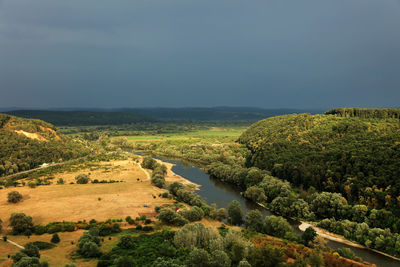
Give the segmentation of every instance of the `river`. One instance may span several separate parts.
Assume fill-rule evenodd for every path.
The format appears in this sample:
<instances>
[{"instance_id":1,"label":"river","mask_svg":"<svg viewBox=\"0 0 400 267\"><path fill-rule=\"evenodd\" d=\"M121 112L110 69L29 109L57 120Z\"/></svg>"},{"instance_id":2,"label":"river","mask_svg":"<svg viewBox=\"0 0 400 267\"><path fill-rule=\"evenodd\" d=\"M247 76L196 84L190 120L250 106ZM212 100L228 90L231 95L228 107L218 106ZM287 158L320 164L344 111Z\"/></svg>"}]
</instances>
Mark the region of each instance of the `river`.
<instances>
[{"instance_id":1,"label":"river","mask_svg":"<svg viewBox=\"0 0 400 267\"><path fill-rule=\"evenodd\" d=\"M240 190L234 186L231 185L212 178L204 171L191 163L185 164L181 161L164 157L153 157L176 165L172 169L173 172L197 184L201 185L200 190L196 191L201 197L205 199L208 204L216 203L218 207L222 207L227 208L231 201L236 200L241 204L244 214L251 210L256 209L260 210L264 216L268 216L272 215L272 213L253 202L246 199L240 194ZM353 247L340 243L328 240L327 245L333 249L336 249L342 247L348 247L359 257L378 266L391 267L400 267L400 262L393 259L366 249ZM301 234L300 230L298 228L299 222L291 221L291 223L296 233Z\"/></svg>"}]
</instances>

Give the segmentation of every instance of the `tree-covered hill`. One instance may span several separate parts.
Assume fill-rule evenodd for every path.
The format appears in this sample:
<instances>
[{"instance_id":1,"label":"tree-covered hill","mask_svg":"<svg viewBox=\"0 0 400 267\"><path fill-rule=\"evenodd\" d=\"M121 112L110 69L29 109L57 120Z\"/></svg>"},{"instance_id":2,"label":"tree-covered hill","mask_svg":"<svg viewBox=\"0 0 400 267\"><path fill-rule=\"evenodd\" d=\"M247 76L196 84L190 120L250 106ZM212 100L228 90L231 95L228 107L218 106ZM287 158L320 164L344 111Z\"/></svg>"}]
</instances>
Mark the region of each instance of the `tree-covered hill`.
<instances>
[{"instance_id":1,"label":"tree-covered hill","mask_svg":"<svg viewBox=\"0 0 400 267\"><path fill-rule=\"evenodd\" d=\"M400 123L398 119L383 119L352 117L348 118L330 115L319 115L301 114L299 115L288 115L269 118L255 123L240 137L239 141L247 146L251 152L247 161L248 165L271 171L272 175L288 180L298 186L308 187L313 186L320 190L340 192L351 202L365 204L372 208L385 208L400 211Z\"/></svg>"},{"instance_id":2,"label":"tree-covered hill","mask_svg":"<svg viewBox=\"0 0 400 267\"><path fill-rule=\"evenodd\" d=\"M72 126L104 125L116 125L136 123L147 122L155 121L148 117L143 115L139 115L127 112L108 112L86 111L61 111L39 110L16 110L7 112L8 114L25 118L31 118L43 120L51 123L55 125Z\"/></svg>"},{"instance_id":3,"label":"tree-covered hill","mask_svg":"<svg viewBox=\"0 0 400 267\"><path fill-rule=\"evenodd\" d=\"M400 119L400 109L395 109L383 108L379 109L361 108L337 108L325 112L325 114L329 115L333 115L341 117L351 117L372 118L395 118Z\"/></svg>"},{"instance_id":4,"label":"tree-covered hill","mask_svg":"<svg viewBox=\"0 0 400 267\"><path fill-rule=\"evenodd\" d=\"M5 114L0 114L0 176L6 176L18 172L31 169L37 167L41 164L47 162L58 162L63 160L67 160L79 157L88 154L89 149L82 144L74 141L58 132L56 128L52 125L43 121L16 117Z\"/></svg>"}]
</instances>

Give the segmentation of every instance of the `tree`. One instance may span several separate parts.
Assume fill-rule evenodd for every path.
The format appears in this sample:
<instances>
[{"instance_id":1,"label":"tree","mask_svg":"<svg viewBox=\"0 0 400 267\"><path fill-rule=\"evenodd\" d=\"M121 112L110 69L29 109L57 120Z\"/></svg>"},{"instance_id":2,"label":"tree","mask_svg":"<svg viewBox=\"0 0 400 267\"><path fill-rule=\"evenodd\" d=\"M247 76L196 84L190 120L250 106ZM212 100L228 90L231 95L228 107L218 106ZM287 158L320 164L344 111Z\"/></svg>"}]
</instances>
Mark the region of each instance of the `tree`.
<instances>
[{"instance_id":1,"label":"tree","mask_svg":"<svg viewBox=\"0 0 400 267\"><path fill-rule=\"evenodd\" d=\"M226 209L224 208L219 208L216 212L216 218L218 221L222 221L228 218L228 213Z\"/></svg>"},{"instance_id":2,"label":"tree","mask_svg":"<svg viewBox=\"0 0 400 267\"><path fill-rule=\"evenodd\" d=\"M112 266L121 267L128 267L135 266L135 263L133 257L129 256L121 256L114 260L114 265Z\"/></svg>"},{"instance_id":3,"label":"tree","mask_svg":"<svg viewBox=\"0 0 400 267\"><path fill-rule=\"evenodd\" d=\"M178 247L188 247L186 248L195 247L202 248L207 246L210 241L218 238L219 234L215 228L210 228L206 227L201 223L195 223L193 224L188 224L183 227L175 233L174 240L174 244Z\"/></svg>"},{"instance_id":4,"label":"tree","mask_svg":"<svg viewBox=\"0 0 400 267\"><path fill-rule=\"evenodd\" d=\"M8 202L11 203L16 203L22 200L23 197L22 196L19 192L15 191L13 191L8 193Z\"/></svg>"},{"instance_id":5,"label":"tree","mask_svg":"<svg viewBox=\"0 0 400 267\"><path fill-rule=\"evenodd\" d=\"M228 209L228 214L230 223L231 223L234 225L241 225L243 221L243 217L242 210L241 206L239 202L235 200L234 200L229 204Z\"/></svg>"},{"instance_id":6,"label":"tree","mask_svg":"<svg viewBox=\"0 0 400 267\"><path fill-rule=\"evenodd\" d=\"M274 215L270 216L267 216L264 221L263 230L263 232L269 235L280 237L282 238L285 237L286 233L294 231L293 230L291 226L287 221L287 220L282 217L278 216L272 216Z\"/></svg>"},{"instance_id":7,"label":"tree","mask_svg":"<svg viewBox=\"0 0 400 267\"><path fill-rule=\"evenodd\" d=\"M133 249L135 244L134 243L134 238L130 235L123 235L120 239L119 244L118 242L118 247L125 249Z\"/></svg>"},{"instance_id":8,"label":"tree","mask_svg":"<svg viewBox=\"0 0 400 267\"><path fill-rule=\"evenodd\" d=\"M89 179L88 175L84 174L80 174L76 176L75 179L77 184L87 184L89 182L90 178Z\"/></svg>"},{"instance_id":9,"label":"tree","mask_svg":"<svg viewBox=\"0 0 400 267\"><path fill-rule=\"evenodd\" d=\"M246 214L245 218L244 223L247 229L248 229L259 232L262 231L263 221L262 215L260 211L258 210L252 210Z\"/></svg>"},{"instance_id":10,"label":"tree","mask_svg":"<svg viewBox=\"0 0 400 267\"><path fill-rule=\"evenodd\" d=\"M51 239L51 242L54 243L59 243L60 241L59 235L57 233L53 234L53 235Z\"/></svg>"},{"instance_id":11,"label":"tree","mask_svg":"<svg viewBox=\"0 0 400 267\"><path fill-rule=\"evenodd\" d=\"M98 246L95 242L90 241L86 241L88 242L83 243L82 247L79 251L79 253L83 256L87 258L92 258L100 256L101 254L100 250Z\"/></svg>"},{"instance_id":12,"label":"tree","mask_svg":"<svg viewBox=\"0 0 400 267\"><path fill-rule=\"evenodd\" d=\"M231 265L231 261L229 257L224 251L220 250L214 250L216 251L212 251L211 254L210 265L214 267L230 267Z\"/></svg>"},{"instance_id":13,"label":"tree","mask_svg":"<svg viewBox=\"0 0 400 267\"><path fill-rule=\"evenodd\" d=\"M317 233L315 229L313 227L309 226L304 232L301 237L301 238L306 246L308 246L311 241L312 243L317 236Z\"/></svg>"},{"instance_id":14,"label":"tree","mask_svg":"<svg viewBox=\"0 0 400 267\"><path fill-rule=\"evenodd\" d=\"M20 234L25 232L28 230L33 230L33 224L32 217L30 216L28 216L23 213L13 213L10 218L10 224L9 224L13 229L13 233L16 234Z\"/></svg>"},{"instance_id":15,"label":"tree","mask_svg":"<svg viewBox=\"0 0 400 267\"><path fill-rule=\"evenodd\" d=\"M311 253L307 260L308 264L312 267L323 267L324 265L324 260L322 255L317 253Z\"/></svg>"},{"instance_id":16,"label":"tree","mask_svg":"<svg viewBox=\"0 0 400 267\"><path fill-rule=\"evenodd\" d=\"M210 257L207 251L203 249L194 248L190 253L187 258L187 266L192 267L209 267L210 265Z\"/></svg>"},{"instance_id":17,"label":"tree","mask_svg":"<svg viewBox=\"0 0 400 267\"><path fill-rule=\"evenodd\" d=\"M31 267L35 266L40 267L40 265L39 258L35 257L30 257L27 256L23 257L17 262L12 266L17 267Z\"/></svg>"},{"instance_id":18,"label":"tree","mask_svg":"<svg viewBox=\"0 0 400 267\"><path fill-rule=\"evenodd\" d=\"M33 243L27 243L24 248L21 252L30 257L33 257L40 258L39 248Z\"/></svg>"}]
</instances>

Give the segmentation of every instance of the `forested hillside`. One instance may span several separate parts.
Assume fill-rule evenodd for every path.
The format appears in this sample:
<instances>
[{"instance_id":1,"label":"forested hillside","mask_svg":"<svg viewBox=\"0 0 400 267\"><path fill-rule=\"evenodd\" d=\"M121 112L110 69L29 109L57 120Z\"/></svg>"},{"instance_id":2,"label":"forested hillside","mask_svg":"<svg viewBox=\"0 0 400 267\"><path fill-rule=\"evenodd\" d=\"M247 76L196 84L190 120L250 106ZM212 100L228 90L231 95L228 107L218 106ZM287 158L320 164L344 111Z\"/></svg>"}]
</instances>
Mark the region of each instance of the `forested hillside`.
<instances>
[{"instance_id":1,"label":"forested hillside","mask_svg":"<svg viewBox=\"0 0 400 267\"><path fill-rule=\"evenodd\" d=\"M301 114L299 115L288 115L270 118L255 123L239 138L240 142L246 145L251 152L247 160L248 166L254 166L270 171L272 175L289 181L296 185L307 188L311 186L324 191L340 192L352 203L359 203L364 204L371 208L384 208L389 209L399 214L400 206L400 137L400 123L398 119L381 119L353 117L349 118L327 115L319 115Z\"/></svg>"},{"instance_id":2,"label":"forested hillside","mask_svg":"<svg viewBox=\"0 0 400 267\"><path fill-rule=\"evenodd\" d=\"M104 125L116 125L136 123L149 122L155 121L150 118L143 115L139 115L131 113L125 112L106 112L84 111L59 111L37 110L14 110L6 113L8 114L25 118L31 118L43 120L51 123L55 125L72 126Z\"/></svg>"},{"instance_id":3,"label":"forested hillside","mask_svg":"<svg viewBox=\"0 0 400 267\"><path fill-rule=\"evenodd\" d=\"M74 141L57 132L57 130L53 125L39 120L25 119L4 114L0 114L0 176L10 175L17 172L31 169L36 167L45 162L58 162L62 160L68 160L88 154L89 150L82 144Z\"/></svg>"},{"instance_id":4,"label":"forested hillside","mask_svg":"<svg viewBox=\"0 0 400 267\"><path fill-rule=\"evenodd\" d=\"M400 117L400 109L390 109L386 108L380 109L358 108L336 108L338 109L333 109L325 112L326 115L333 115L343 117L351 117L372 118L395 118L399 119Z\"/></svg>"}]
</instances>

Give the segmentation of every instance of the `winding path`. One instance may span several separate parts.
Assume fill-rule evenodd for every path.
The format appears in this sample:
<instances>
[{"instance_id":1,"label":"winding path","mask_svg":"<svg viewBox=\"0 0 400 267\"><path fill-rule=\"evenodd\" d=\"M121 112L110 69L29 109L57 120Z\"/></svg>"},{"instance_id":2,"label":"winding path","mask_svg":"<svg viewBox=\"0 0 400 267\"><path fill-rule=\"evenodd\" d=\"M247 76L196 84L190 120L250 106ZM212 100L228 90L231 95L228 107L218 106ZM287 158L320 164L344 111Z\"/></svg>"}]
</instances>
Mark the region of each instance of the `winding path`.
<instances>
[{"instance_id":1,"label":"winding path","mask_svg":"<svg viewBox=\"0 0 400 267\"><path fill-rule=\"evenodd\" d=\"M24 249L24 247L20 245L15 242L8 239L7 238L7 242L8 242L13 245L16 246L21 249Z\"/></svg>"},{"instance_id":2,"label":"winding path","mask_svg":"<svg viewBox=\"0 0 400 267\"><path fill-rule=\"evenodd\" d=\"M147 179L142 181L147 181L151 180L150 174L149 174L147 170L144 169L141 165L141 163L137 163L137 164L141 170L145 173L147 178L145 178Z\"/></svg>"}]
</instances>

